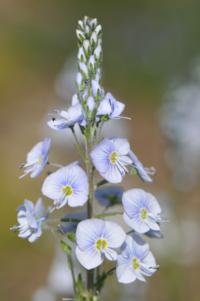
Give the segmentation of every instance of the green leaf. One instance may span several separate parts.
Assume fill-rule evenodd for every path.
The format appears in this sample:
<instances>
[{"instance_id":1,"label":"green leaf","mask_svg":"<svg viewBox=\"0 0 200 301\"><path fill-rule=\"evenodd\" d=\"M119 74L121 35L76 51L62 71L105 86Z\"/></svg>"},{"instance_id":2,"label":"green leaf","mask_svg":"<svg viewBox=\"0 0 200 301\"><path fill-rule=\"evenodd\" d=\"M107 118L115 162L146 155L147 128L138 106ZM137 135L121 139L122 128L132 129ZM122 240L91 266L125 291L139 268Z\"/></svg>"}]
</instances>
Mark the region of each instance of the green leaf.
<instances>
[{"instance_id":1,"label":"green leaf","mask_svg":"<svg viewBox=\"0 0 200 301\"><path fill-rule=\"evenodd\" d=\"M63 251L64 252L68 255L71 255L72 249L71 248L65 241L61 240L60 242L61 248Z\"/></svg>"},{"instance_id":2,"label":"green leaf","mask_svg":"<svg viewBox=\"0 0 200 301\"><path fill-rule=\"evenodd\" d=\"M67 233L67 237L71 242L75 243L73 242L76 242L76 237L74 232L69 232Z\"/></svg>"},{"instance_id":3,"label":"green leaf","mask_svg":"<svg viewBox=\"0 0 200 301\"><path fill-rule=\"evenodd\" d=\"M137 172L135 168L133 167L131 167L129 173L131 176L136 176L137 174Z\"/></svg>"}]
</instances>

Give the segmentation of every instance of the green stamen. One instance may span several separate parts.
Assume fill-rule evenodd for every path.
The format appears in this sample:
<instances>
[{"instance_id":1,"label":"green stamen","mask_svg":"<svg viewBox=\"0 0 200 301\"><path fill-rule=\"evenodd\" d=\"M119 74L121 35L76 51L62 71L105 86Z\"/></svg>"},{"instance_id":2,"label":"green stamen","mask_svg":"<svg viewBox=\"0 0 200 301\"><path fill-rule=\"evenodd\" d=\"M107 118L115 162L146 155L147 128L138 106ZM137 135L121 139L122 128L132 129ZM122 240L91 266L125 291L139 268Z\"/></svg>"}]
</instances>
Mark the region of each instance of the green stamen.
<instances>
[{"instance_id":1,"label":"green stamen","mask_svg":"<svg viewBox=\"0 0 200 301\"><path fill-rule=\"evenodd\" d=\"M71 186L67 185L63 187L62 190L64 192L65 196L71 196L73 194L73 190Z\"/></svg>"},{"instance_id":2,"label":"green stamen","mask_svg":"<svg viewBox=\"0 0 200 301\"><path fill-rule=\"evenodd\" d=\"M142 208L140 212L140 215L143 220L144 220L148 217L148 213L147 209L143 208Z\"/></svg>"},{"instance_id":3,"label":"green stamen","mask_svg":"<svg viewBox=\"0 0 200 301\"><path fill-rule=\"evenodd\" d=\"M119 156L117 152L115 151L113 151L110 156L109 158L112 164L116 164L118 160Z\"/></svg>"},{"instance_id":4,"label":"green stamen","mask_svg":"<svg viewBox=\"0 0 200 301\"><path fill-rule=\"evenodd\" d=\"M100 239L98 240L97 240L96 244L96 248L99 252L100 251L103 249L103 250L107 248L108 244L106 240L104 239Z\"/></svg>"},{"instance_id":5,"label":"green stamen","mask_svg":"<svg viewBox=\"0 0 200 301\"><path fill-rule=\"evenodd\" d=\"M135 270L139 269L140 265L139 260L137 258L133 258L132 262L132 266L134 270Z\"/></svg>"}]
</instances>

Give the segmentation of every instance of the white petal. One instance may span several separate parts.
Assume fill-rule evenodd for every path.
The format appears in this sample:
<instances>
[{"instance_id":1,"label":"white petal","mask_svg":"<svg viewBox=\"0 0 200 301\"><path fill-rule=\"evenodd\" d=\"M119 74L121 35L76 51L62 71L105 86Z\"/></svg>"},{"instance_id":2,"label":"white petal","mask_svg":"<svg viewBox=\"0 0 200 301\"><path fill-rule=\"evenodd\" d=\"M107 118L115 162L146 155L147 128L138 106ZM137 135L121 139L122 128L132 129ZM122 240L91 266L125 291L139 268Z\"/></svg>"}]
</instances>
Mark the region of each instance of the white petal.
<instances>
[{"instance_id":1,"label":"white petal","mask_svg":"<svg viewBox=\"0 0 200 301\"><path fill-rule=\"evenodd\" d=\"M120 246L124 243L126 236L126 234L122 228L117 224L113 222L109 221L105 221L105 238L107 239L109 247L113 248L117 248L122 247Z\"/></svg>"},{"instance_id":2,"label":"white petal","mask_svg":"<svg viewBox=\"0 0 200 301\"><path fill-rule=\"evenodd\" d=\"M101 265L103 261L103 256L100 252L96 251L94 247L86 250L85 251L81 251L77 246L75 251L77 259L78 259L82 266L88 270L96 268L96 267Z\"/></svg>"},{"instance_id":3,"label":"white petal","mask_svg":"<svg viewBox=\"0 0 200 301\"><path fill-rule=\"evenodd\" d=\"M126 283L127 284L135 281L136 279L136 277L134 271L130 265L131 264L118 264L116 269L117 279L118 277L118 282L122 283Z\"/></svg>"},{"instance_id":4,"label":"white petal","mask_svg":"<svg viewBox=\"0 0 200 301\"><path fill-rule=\"evenodd\" d=\"M131 219L125 212L124 215L123 215L125 223L128 225L137 232L143 234L141 233L145 233L148 232L150 228L149 227L146 223L139 220L135 220L134 218Z\"/></svg>"},{"instance_id":5,"label":"white petal","mask_svg":"<svg viewBox=\"0 0 200 301\"><path fill-rule=\"evenodd\" d=\"M96 241L102 237L105 225L105 223L103 220L97 219L86 219L88 220L81 221L78 225L76 233L76 240L78 245L81 250L84 250L91 247L91 246L95 246Z\"/></svg>"}]
</instances>

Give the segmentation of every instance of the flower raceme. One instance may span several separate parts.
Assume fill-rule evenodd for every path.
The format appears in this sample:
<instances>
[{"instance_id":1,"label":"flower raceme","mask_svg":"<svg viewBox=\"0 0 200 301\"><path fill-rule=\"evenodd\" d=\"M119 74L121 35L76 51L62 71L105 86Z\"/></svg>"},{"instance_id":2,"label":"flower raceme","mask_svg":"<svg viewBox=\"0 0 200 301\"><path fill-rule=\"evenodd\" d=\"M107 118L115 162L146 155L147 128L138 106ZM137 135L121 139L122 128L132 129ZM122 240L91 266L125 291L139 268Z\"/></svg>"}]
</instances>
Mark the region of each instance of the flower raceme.
<instances>
[{"instance_id":1,"label":"flower raceme","mask_svg":"<svg viewBox=\"0 0 200 301\"><path fill-rule=\"evenodd\" d=\"M30 174L30 178L34 178L40 175L47 164L48 162L48 155L51 143L51 139L49 138L45 138L44 140L36 144L27 155L26 162L20 166L24 169L24 174L19 177L22 178L28 174Z\"/></svg>"},{"instance_id":2,"label":"flower raceme","mask_svg":"<svg viewBox=\"0 0 200 301\"><path fill-rule=\"evenodd\" d=\"M127 236L121 252L118 256L117 261L117 267L116 272L119 283L129 283L133 282L137 279L141 281L145 281L144 276L149 276L153 275L156 271L158 267L156 264L155 258L149 249L149 245L136 235L133 235L133 237Z\"/></svg>"},{"instance_id":3,"label":"flower raceme","mask_svg":"<svg viewBox=\"0 0 200 301\"><path fill-rule=\"evenodd\" d=\"M145 182L152 182L153 169L146 169L131 149L128 139L120 138L107 138L98 143L104 123L110 120L123 118L123 114L125 107L124 103L117 100L110 92L106 92L101 84L102 71L101 67L102 59L102 27L96 20L85 17L78 22L78 27L76 32L78 40L78 68L76 78L76 93L72 96L71 106L63 110L56 110L52 119L48 121L48 126L57 131L72 129L78 152L83 161L86 171L76 162L62 167L57 163L48 163L58 169L47 176L42 185L42 194L53 201L53 205L46 211L40 198L35 205L30 200L25 200L18 210L17 216L18 224L12 230L18 230L20 237L33 242L41 236L44 223L48 222L47 229L54 230L54 224L57 218L52 220L50 216L57 209L63 208L66 204L70 207L77 207L87 205L79 212L66 212L56 226L56 232L63 236L61 244L68 257L69 266L72 275L75 295L74 299L81 300L88 296L90 300L98 299L102 281L111 273L103 271L88 271L99 267L106 259L116 264L116 272L118 281L122 283L131 283L137 279L145 282L145 276L152 276L158 267L148 245L135 233L157 238L163 237L160 231L161 215L161 209L156 199L152 194L140 189L131 189L124 192L123 188L115 186L102 186L108 182L114 184L121 183L127 173L135 173ZM24 173L21 177L30 174L31 178L39 176L47 163L51 140L47 138L35 145L27 155L26 162L23 166ZM122 213L111 211L115 205L124 207L122 214L125 222L135 234L131 236L126 234L120 225L107 219L114 215ZM87 288L81 281L81 277L77 280L73 268L75 257L87 271ZM95 181L94 173L96 169L103 179L99 182ZM95 206L95 200L99 202L101 206ZM77 283L81 286L80 293L77 287ZM77 129L82 136L80 140ZM72 256L75 249L76 257ZM96 213L96 207L101 211ZM70 245L75 243L74 248Z\"/></svg>"},{"instance_id":4,"label":"flower raceme","mask_svg":"<svg viewBox=\"0 0 200 301\"><path fill-rule=\"evenodd\" d=\"M111 261L115 261L117 258L117 254L116 249L122 246L122 245L125 240L126 234L119 225L113 222L101 220L102 219L88 219L79 223L77 228L76 235L77 246L76 251L76 255L78 259L82 266L89 270L99 266L102 264L105 258Z\"/></svg>"},{"instance_id":5,"label":"flower raceme","mask_svg":"<svg viewBox=\"0 0 200 301\"><path fill-rule=\"evenodd\" d=\"M130 145L127 139L121 138L112 138L110 139L106 138L92 150L91 155L92 160L95 167L103 178L105 178L108 182L115 183L121 183L126 173L128 173L128 167L133 167L145 182L150 182L152 181L148 174L148 173L141 163L130 149Z\"/></svg>"},{"instance_id":6,"label":"flower raceme","mask_svg":"<svg viewBox=\"0 0 200 301\"><path fill-rule=\"evenodd\" d=\"M84 170L79 166L77 162L76 162L61 168L55 172L49 175L45 180L42 187L42 193L54 201L54 205L57 210L67 204L71 207L83 206L86 202L88 198L88 181L87 176Z\"/></svg>"},{"instance_id":7,"label":"flower raceme","mask_svg":"<svg viewBox=\"0 0 200 301\"><path fill-rule=\"evenodd\" d=\"M43 205L43 203L41 199L40 199L36 202L35 206L30 200L25 200L23 205L22 205L18 208L17 219L19 225L13 228L14 229L18 230L19 232L18 236L21 238L26 239L31 243L35 241L41 236L42 232L42 225L46 219L47 217L47 213Z\"/></svg>"}]
</instances>

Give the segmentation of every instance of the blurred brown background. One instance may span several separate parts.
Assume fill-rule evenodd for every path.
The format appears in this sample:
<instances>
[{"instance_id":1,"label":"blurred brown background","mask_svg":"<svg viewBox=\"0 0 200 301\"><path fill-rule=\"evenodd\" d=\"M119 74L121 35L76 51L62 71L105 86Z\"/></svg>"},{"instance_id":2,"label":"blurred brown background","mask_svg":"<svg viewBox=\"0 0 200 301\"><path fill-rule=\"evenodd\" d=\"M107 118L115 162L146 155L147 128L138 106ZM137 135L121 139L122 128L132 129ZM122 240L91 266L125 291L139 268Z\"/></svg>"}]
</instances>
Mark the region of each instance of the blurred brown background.
<instances>
[{"instance_id":1,"label":"blurred brown background","mask_svg":"<svg viewBox=\"0 0 200 301\"><path fill-rule=\"evenodd\" d=\"M141 285L144 295L136 297L134 300L184 301L189 299L193 301L200 301L199 280L200 276L199 231L199 213L200 203L198 183L186 191L181 191L173 184L171 171L165 163L165 151L170 143L161 131L159 113L171 80L177 77L188 78L192 62L199 56L200 48L200 5L198 1L171 1L118 1L42 0L36 1L0 0L0 107L1 113L0 124L1 144L0 155L1 214L0 239L0 301L28 301L39 287L45 285L47 277L54 254L54 241L50 234L31 245L25 241L18 239L16 235L9 231L9 227L16 222L16 209L25 197L35 201L40 194L40 187L45 174L38 179L31 181L28 177L23 180L17 180L20 173L18 166L25 158L26 152L46 135L53 138L52 156L55 161L68 163L77 157L71 146L71 140L61 134L56 134L46 127L47 114L53 109L65 104L58 94L62 94L63 83L59 76L66 61L66 78L73 81L73 68L76 55L76 42L75 31L77 20L85 15L98 18L103 27L104 73L104 86L127 105L127 115L132 116L132 122L123 123L124 136L128 136L141 160L147 165L154 165L157 170L154 184L148 188L139 181L134 179L133 185L145 187L160 197L165 215L170 218L170 223L164 225L165 238L151 243L162 269L145 284ZM114 291L106 299L118 301L118 292L122 287L118 288L112 284ZM66 88L66 96L71 95L73 88L70 84ZM47 299L38 301L52 301Z\"/></svg>"}]
</instances>

